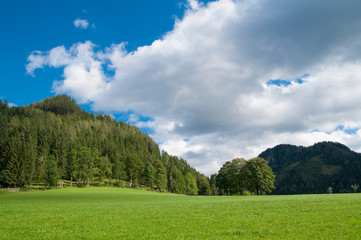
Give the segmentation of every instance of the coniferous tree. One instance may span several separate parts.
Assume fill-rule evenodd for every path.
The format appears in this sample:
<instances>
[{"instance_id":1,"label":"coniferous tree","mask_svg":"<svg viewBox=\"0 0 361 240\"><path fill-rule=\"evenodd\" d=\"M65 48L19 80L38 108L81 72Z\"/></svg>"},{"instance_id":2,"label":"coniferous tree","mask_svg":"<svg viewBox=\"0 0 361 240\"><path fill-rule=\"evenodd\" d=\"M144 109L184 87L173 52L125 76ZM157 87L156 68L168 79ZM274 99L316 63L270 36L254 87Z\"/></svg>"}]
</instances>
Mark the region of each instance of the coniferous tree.
<instances>
[{"instance_id":1,"label":"coniferous tree","mask_svg":"<svg viewBox=\"0 0 361 240\"><path fill-rule=\"evenodd\" d=\"M103 178L110 178L111 176L111 164L109 160L108 156L102 156L99 160L95 162L95 177L98 178L99 185L101 183Z\"/></svg>"},{"instance_id":2,"label":"coniferous tree","mask_svg":"<svg viewBox=\"0 0 361 240\"><path fill-rule=\"evenodd\" d=\"M79 169L78 162L78 152L76 149L72 149L69 155L68 154L66 170L68 179L70 179L70 186L72 186L72 184L73 180L77 178L78 174L78 167Z\"/></svg>"},{"instance_id":3,"label":"coniferous tree","mask_svg":"<svg viewBox=\"0 0 361 240\"><path fill-rule=\"evenodd\" d=\"M155 162L155 167L156 171L155 178L155 183L157 187L158 190L162 191L166 189L167 187L167 169L164 167L162 162L158 159Z\"/></svg>"},{"instance_id":4,"label":"coniferous tree","mask_svg":"<svg viewBox=\"0 0 361 240\"><path fill-rule=\"evenodd\" d=\"M185 194L187 192L187 188L186 183L184 177L182 173L178 168L174 167L173 171L173 175L174 191L176 193L180 193Z\"/></svg>"},{"instance_id":5,"label":"coniferous tree","mask_svg":"<svg viewBox=\"0 0 361 240\"><path fill-rule=\"evenodd\" d=\"M126 167L125 163L119 160L118 160L113 164L112 171L112 178L118 180L116 181L126 180L128 179L127 174L126 170L125 172Z\"/></svg>"},{"instance_id":6,"label":"coniferous tree","mask_svg":"<svg viewBox=\"0 0 361 240\"><path fill-rule=\"evenodd\" d=\"M18 146L20 145L20 141L15 137L11 137L8 144L6 147L6 157L8 160L5 169L5 183L13 187L20 187L25 185L25 179L23 162L19 159L19 151Z\"/></svg>"},{"instance_id":7,"label":"coniferous tree","mask_svg":"<svg viewBox=\"0 0 361 240\"><path fill-rule=\"evenodd\" d=\"M46 162L45 166L45 170L44 179L45 187L56 187L59 179L59 175L57 165L54 156L50 155Z\"/></svg>"},{"instance_id":8,"label":"coniferous tree","mask_svg":"<svg viewBox=\"0 0 361 240\"><path fill-rule=\"evenodd\" d=\"M94 113L88 113L80 107L68 96L60 95L23 107L15 107L9 108L6 101L0 101L0 153L0 186L20 186L44 183L49 175L49 159L54 159L56 163L56 168L60 178L70 180L71 186L73 181L77 181L78 185L89 184L95 177L99 183L106 179L112 179L129 181L134 185L142 184L151 187L156 187L159 191L167 190L171 192L186 193L187 189L185 182L185 176L189 173L198 181L200 174L194 169L189 166L185 160L164 153L160 154L158 146L148 135L141 132L138 128L122 122L117 122L106 114L99 114L96 118Z\"/></svg>"},{"instance_id":9,"label":"coniferous tree","mask_svg":"<svg viewBox=\"0 0 361 240\"><path fill-rule=\"evenodd\" d=\"M36 154L36 148L31 136L27 136L27 141L22 142L21 144L20 159L22 159L24 166L24 172L25 184L28 185L32 185L35 174Z\"/></svg>"},{"instance_id":10,"label":"coniferous tree","mask_svg":"<svg viewBox=\"0 0 361 240\"><path fill-rule=\"evenodd\" d=\"M128 156L126 160L126 170L128 178L130 183L130 187L134 186L133 185L137 186L138 184L138 179L140 175L144 170L144 164L136 154L131 154L133 155Z\"/></svg>"},{"instance_id":11,"label":"coniferous tree","mask_svg":"<svg viewBox=\"0 0 361 240\"><path fill-rule=\"evenodd\" d=\"M153 188L155 180L155 169L153 165L149 162L148 161L145 167L144 174L145 180L145 184L151 188Z\"/></svg>"}]
</instances>

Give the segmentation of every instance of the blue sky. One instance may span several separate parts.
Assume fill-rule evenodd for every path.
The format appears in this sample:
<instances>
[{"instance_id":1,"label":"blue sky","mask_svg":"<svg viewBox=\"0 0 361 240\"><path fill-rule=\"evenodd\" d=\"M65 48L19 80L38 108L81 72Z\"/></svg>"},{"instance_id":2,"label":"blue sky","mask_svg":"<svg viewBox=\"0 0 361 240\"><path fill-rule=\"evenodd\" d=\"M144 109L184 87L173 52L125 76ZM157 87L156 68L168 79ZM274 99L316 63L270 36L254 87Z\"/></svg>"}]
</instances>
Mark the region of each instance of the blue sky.
<instances>
[{"instance_id":1,"label":"blue sky","mask_svg":"<svg viewBox=\"0 0 361 240\"><path fill-rule=\"evenodd\" d=\"M70 1L2 1L0 3L1 54L1 79L0 97L21 106L58 94L68 94L88 110L105 112L147 131L160 147L170 153L184 158L193 166L208 175L217 171L223 163L237 157L250 158L255 157L265 149L283 143L299 145L311 145L320 141L336 141L345 144L355 151L361 152L361 2L352 0L298 0L294 1L278 0L230 0L200 1L194 0Z\"/></svg>"},{"instance_id":2,"label":"blue sky","mask_svg":"<svg viewBox=\"0 0 361 240\"><path fill-rule=\"evenodd\" d=\"M26 105L32 102L41 100L49 96L53 96L52 85L54 79L60 79L63 70L50 68L39 73L34 77L27 74L25 67L29 54L35 50L45 51L57 46L62 45L69 47L75 43L90 40L99 48L103 48L109 46L113 43L127 42L126 49L132 51L141 46L150 44L172 29L176 18L182 18L187 2L179 0L159 0L149 1L143 0L109 1L82 0L76 1L67 0L63 1L58 0L54 1L37 0L33 1L19 0L1 0L0 5L0 29L2 29L2 36L0 40L0 49L3 57L0 61L2 76L2 86L0 92L0 97L18 105ZM75 19L83 19L89 22L87 29L76 28L74 24Z\"/></svg>"}]
</instances>

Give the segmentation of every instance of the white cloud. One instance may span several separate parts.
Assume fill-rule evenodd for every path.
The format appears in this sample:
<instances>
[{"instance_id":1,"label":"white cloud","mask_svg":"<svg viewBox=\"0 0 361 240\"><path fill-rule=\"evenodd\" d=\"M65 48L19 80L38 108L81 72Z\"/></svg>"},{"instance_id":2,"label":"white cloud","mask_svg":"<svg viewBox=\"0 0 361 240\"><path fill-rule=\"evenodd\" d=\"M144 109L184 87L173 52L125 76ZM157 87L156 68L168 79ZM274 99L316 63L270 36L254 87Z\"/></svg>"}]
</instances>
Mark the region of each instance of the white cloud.
<instances>
[{"instance_id":1,"label":"white cloud","mask_svg":"<svg viewBox=\"0 0 361 240\"><path fill-rule=\"evenodd\" d=\"M361 16L358 11L361 3L354 1L260 1L254 0L242 1L220 0L206 5L195 1L189 1L190 6L183 19L176 22L173 30L148 46L139 47L135 52L127 52L124 44L114 44L103 51L95 51L92 42L78 43L67 49L58 47L46 52L34 52L28 59L27 71L31 74L34 70L45 66L64 67L63 80L54 83L54 90L59 93L66 92L82 102L92 102L93 110L134 112L130 119L135 121L139 115L152 117L152 121L145 122L139 121L135 125L154 129L152 136L169 153L184 157L192 165L206 174L216 172L223 163L235 157L253 158L267 148L282 143L309 145L322 140L339 141L361 152L361 130L352 134L337 127L361 129L361 101L359 97L361 90L361 53ZM270 79L290 79L291 84L286 86L266 85ZM302 84L293 81L306 73L310 74ZM108 76L103 69L114 70L114 75Z\"/></svg>"},{"instance_id":2,"label":"white cloud","mask_svg":"<svg viewBox=\"0 0 361 240\"><path fill-rule=\"evenodd\" d=\"M198 10L200 8L200 4L198 0L188 0L187 5L188 8L194 10Z\"/></svg>"},{"instance_id":3,"label":"white cloud","mask_svg":"<svg viewBox=\"0 0 361 240\"><path fill-rule=\"evenodd\" d=\"M86 29L88 28L89 24L88 20L84 19L77 19L73 22L75 26L75 27L79 28Z\"/></svg>"},{"instance_id":4,"label":"white cloud","mask_svg":"<svg viewBox=\"0 0 361 240\"><path fill-rule=\"evenodd\" d=\"M88 42L75 44L68 50L67 50L62 46L54 48L47 52L43 52L37 51L28 57L29 64L26 67L29 74L33 74L33 71L37 68L41 68L46 65L52 67L64 67L63 76L65 80L59 81L54 81L53 86L53 90L56 92L66 92L77 98L80 103L86 103L98 95L104 93L108 87L107 79L103 71L103 64L102 59L97 56L94 52L94 44L89 41Z\"/></svg>"},{"instance_id":5,"label":"white cloud","mask_svg":"<svg viewBox=\"0 0 361 240\"><path fill-rule=\"evenodd\" d=\"M38 68L43 68L45 64L46 65L47 65L46 58L44 58L44 57L40 51L33 51L28 57L27 59L29 63L26 65L26 69L27 73L33 76L33 71Z\"/></svg>"}]
</instances>

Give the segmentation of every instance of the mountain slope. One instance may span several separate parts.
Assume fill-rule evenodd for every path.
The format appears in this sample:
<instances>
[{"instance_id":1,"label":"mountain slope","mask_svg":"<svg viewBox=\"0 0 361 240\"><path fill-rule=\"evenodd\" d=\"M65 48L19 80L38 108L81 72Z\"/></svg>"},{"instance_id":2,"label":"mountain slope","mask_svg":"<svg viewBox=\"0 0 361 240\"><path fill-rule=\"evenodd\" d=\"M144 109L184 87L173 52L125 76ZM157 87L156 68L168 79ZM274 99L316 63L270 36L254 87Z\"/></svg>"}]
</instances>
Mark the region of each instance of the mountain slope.
<instances>
[{"instance_id":1,"label":"mountain slope","mask_svg":"<svg viewBox=\"0 0 361 240\"><path fill-rule=\"evenodd\" d=\"M292 194L315 193L326 193L328 187L332 187L333 192L352 192L351 184L361 184L361 154L352 151L347 147L339 143L329 142L321 142L309 147L296 146L282 144L262 152L259 156L265 159L269 164L276 175L276 178L274 194Z\"/></svg>"},{"instance_id":2,"label":"mountain slope","mask_svg":"<svg viewBox=\"0 0 361 240\"><path fill-rule=\"evenodd\" d=\"M79 185L92 183L119 182L126 181L133 186L142 185L162 191L166 190L178 193L196 193L205 194L204 185L209 188L208 179L187 164L185 160L164 153L160 153L158 145L146 134L142 133L138 128L125 123L116 121L108 115L88 113L79 106L69 97L65 95L60 95L23 107L8 107L7 103L0 100L0 168L0 186L24 186L36 183L47 183L50 173L62 179L70 180ZM191 190L188 186L193 186Z\"/></svg>"}]
</instances>

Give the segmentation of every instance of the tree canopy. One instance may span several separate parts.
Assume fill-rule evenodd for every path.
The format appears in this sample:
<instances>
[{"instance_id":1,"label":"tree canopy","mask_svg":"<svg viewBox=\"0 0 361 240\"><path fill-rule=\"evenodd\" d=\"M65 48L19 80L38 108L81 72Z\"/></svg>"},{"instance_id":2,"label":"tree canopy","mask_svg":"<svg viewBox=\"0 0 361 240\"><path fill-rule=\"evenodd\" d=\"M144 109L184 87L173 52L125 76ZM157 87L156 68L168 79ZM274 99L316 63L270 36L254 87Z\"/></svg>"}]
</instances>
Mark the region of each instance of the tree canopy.
<instances>
[{"instance_id":1,"label":"tree canopy","mask_svg":"<svg viewBox=\"0 0 361 240\"><path fill-rule=\"evenodd\" d=\"M275 187L274 194L304 194L325 193L330 186L334 193L347 193L354 192L350 185L360 184L361 180L361 154L352 151L346 146L339 143L331 142L321 142L309 147L296 146L283 144L267 150L258 155L265 159L276 174Z\"/></svg>"},{"instance_id":2,"label":"tree canopy","mask_svg":"<svg viewBox=\"0 0 361 240\"><path fill-rule=\"evenodd\" d=\"M255 158L248 161L244 159L237 158L230 161L226 162L219 171L217 175L212 175L211 180L212 188L214 192L217 192L223 195L238 195L242 194L246 191L254 192L256 194L266 193L270 193L274 187L275 176L272 170L264 159L260 158ZM217 188L218 189L214 189L214 181Z\"/></svg>"},{"instance_id":3,"label":"tree canopy","mask_svg":"<svg viewBox=\"0 0 361 240\"><path fill-rule=\"evenodd\" d=\"M18 187L29 186L35 183L41 183L53 187L60 179L67 180L79 186L97 183L126 181L133 187L144 186L161 191L189 194L208 194L209 183L207 178L193 168L184 160L164 152L160 153L158 145L146 134L141 132L139 128L122 122L118 122L108 115L100 113L96 115L85 111L76 102L66 95L60 95L23 107L9 107L6 101L0 100L0 158L0 186Z\"/></svg>"},{"instance_id":4,"label":"tree canopy","mask_svg":"<svg viewBox=\"0 0 361 240\"><path fill-rule=\"evenodd\" d=\"M275 188L274 186L275 176L271 168L263 158L257 157L259 158L254 158L246 162L244 166L244 174L243 176L245 180L245 184L250 191L255 192L259 195L262 193L269 193Z\"/></svg>"}]
</instances>

